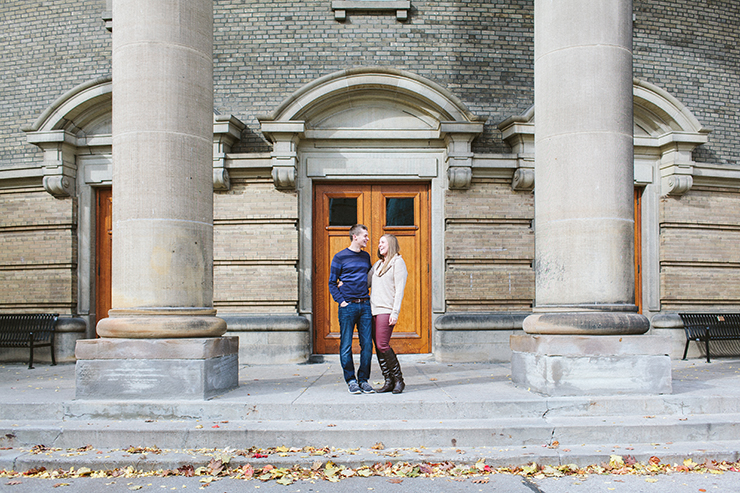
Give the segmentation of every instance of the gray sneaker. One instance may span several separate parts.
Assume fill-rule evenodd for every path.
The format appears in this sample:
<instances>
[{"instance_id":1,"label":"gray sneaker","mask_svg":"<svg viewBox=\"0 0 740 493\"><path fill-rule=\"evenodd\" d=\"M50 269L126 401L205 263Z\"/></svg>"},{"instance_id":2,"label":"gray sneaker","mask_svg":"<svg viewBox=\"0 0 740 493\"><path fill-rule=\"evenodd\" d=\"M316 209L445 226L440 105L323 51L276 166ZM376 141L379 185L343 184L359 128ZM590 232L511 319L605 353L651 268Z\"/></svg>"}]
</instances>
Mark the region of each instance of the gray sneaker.
<instances>
[{"instance_id":1,"label":"gray sneaker","mask_svg":"<svg viewBox=\"0 0 740 493\"><path fill-rule=\"evenodd\" d=\"M348 383L348 389L349 393L354 394L361 394L362 390L358 384L357 381L353 380Z\"/></svg>"},{"instance_id":2,"label":"gray sneaker","mask_svg":"<svg viewBox=\"0 0 740 493\"><path fill-rule=\"evenodd\" d=\"M359 387L362 392L363 393L367 394L371 393L375 393L375 391L371 385L367 382L366 381L359 384Z\"/></svg>"}]
</instances>

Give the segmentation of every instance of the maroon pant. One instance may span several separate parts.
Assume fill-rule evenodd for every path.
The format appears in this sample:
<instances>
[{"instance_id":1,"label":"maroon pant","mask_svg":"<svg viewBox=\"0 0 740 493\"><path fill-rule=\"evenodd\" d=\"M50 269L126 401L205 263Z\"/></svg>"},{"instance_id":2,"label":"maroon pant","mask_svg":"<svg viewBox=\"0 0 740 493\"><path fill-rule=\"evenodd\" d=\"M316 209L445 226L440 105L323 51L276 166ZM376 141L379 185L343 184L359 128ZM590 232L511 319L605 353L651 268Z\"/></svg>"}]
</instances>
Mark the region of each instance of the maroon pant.
<instances>
[{"instance_id":1,"label":"maroon pant","mask_svg":"<svg viewBox=\"0 0 740 493\"><path fill-rule=\"evenodd\" d=\"M389 325L390 314L381 314L379 315L373 316L373 339L375 343L376 351L386 353L390 348L389 344L395 325Z\"/></svg>"}]
</instances>

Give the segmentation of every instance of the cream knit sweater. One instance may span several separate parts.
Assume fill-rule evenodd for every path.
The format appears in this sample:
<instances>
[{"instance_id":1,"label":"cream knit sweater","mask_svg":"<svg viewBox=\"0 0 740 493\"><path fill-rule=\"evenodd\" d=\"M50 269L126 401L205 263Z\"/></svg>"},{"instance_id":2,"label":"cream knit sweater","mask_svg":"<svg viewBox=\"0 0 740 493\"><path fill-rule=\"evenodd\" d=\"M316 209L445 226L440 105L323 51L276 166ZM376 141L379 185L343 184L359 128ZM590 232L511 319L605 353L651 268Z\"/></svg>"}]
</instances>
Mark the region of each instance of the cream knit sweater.
<instances>
[{"instance_id":1,"label":"cream knit sweater","mask_svg":"<svg viewBox=\"0 0 740 493\"><path fill-rule=\"evenodd\" d=\"M385 314L391 314L397 318L399 314L401 306L408 274L406 264L399 253L391 260L391 265L382 277L376 274L381 270L382 261L378 260L371 269L371 273L368 277L371 292L370 296L372 315Z\"/></svg>"}]
</instances>

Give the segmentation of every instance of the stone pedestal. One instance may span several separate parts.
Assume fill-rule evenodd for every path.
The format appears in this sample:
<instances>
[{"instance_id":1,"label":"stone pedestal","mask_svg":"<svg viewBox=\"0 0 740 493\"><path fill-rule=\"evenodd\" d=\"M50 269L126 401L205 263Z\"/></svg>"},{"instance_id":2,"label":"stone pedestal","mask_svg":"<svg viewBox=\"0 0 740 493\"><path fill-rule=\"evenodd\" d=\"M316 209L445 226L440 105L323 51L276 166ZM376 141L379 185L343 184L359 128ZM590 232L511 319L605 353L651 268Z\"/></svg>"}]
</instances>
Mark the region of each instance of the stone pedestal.
<instances>
[{"instance_id":1,"label":"stone pedestal","mask_svg":"<svg viewBox=\"0 0 740 493\"><path fill-rule=\"evenodd\" d=\"M179 339L99 339L78 341L76 349L76 399L148 400L185 399L205 399L222 394L238 386L238 337L219 337L215 338Z\"/></svg>"},{"instance_id":2,"label":"stone pedestal","mask_svg":"<svg viewBox=\"0 0 740 493\"><path fill-rule=\"evenodd\" d=\"M533 335L512 335L510 341L512 352L512 379L515 384L539 393L555 396L634 394L669 394L672 389L671 378L670 341L660 337L640 335L613 336Z\"/></svg>"}]
</instances>

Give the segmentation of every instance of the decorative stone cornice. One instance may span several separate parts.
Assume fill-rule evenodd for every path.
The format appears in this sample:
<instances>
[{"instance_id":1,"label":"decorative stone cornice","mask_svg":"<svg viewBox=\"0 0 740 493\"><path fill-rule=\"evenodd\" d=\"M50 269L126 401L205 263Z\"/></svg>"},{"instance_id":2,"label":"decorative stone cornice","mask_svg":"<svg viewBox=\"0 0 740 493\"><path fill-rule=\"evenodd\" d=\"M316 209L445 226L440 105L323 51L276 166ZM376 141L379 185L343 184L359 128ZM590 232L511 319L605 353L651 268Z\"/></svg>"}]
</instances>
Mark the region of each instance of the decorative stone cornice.
<instances>
[{"instance_id":1,"label":"decorative stone cornice","mask_svg":"<svg viewBox=\"0 0 740 493\"><path fill-rule=\"evenodd\" d=\"M56 197L70 197L75 195L77 169L76 158L77 138L72 134L64 130L30 132L27 137L29 143L37 145L43 152L43 162L39 164L43 169L43 186L47 192Z\"/></svg>"},{"instance_id":2,"label":"decorative stone cornice","mask_svg":"<svg viewBox=\"0 0 740 493\"><path fill-rule=\"evenodd\" d=\"M693 150L699 145L707 141L707 130L703 133L689 134L678 132L670 132L660 138L663 143L660 147L661 156L659 165L661 180L661 194L669 196L681 196L690 190L693 184L693 168L695 163L692 158Z\"/></svg>"},{"instance_id":3,"label":"decorative stone cornice","mask_svg":"<svg viewBox=\"0 0 740 493\"><path fill-rule=\"evenodd\" d=\"M298 163L297 154L297 147L305 131L305 122L300 121L277 122L273 121L260 121L262 133L273 143L272 160L272 176L274 184L277 189L295 189L296 172Z\"/></svg>"},{"instance_id":4,"label":"decorative stone cornice","mask_svg":"<svg viewBox=\"0 0 740 493\"><path fill-rule=\"evenodd\" d=\"M514 116L502 122L498 126L503 138L509 145L517 158L517 168L514 172L511 184L513 190L518 191L530 191L534 189L535 183L534 163L535 147L534 135L535 131L534 118L534 106L532 106L520 115Z\"/></svg>"},{"instance_id":5,"label":"decorative stone cornice","mask_svg":"<svg viewBox=\"0 0 740 493\"><path fill-rule=\"evenodd\" d=\"M443 137L447 146L446 161L448 176L448 187L451 189L465 189L469 188L472 180L472 163L473 153L471 149L471 144L474 139L483 132L483 122L440 122L440 136Z\"/></svg>"},{"instance_id":6,"label":"decorative stone cornice","mask_svg":"<svg viewBox=\"0 0 740 493\"><path fill-rule=\"evenodd\" d=\"M226 168L227 155L231 150L232 146L241 139L241 133L247 126L232 115L214 115L213 130L213 180L214 190L230 190L230 179L228 171Z\"/></svg>"},{"instance_id":7,"label":"decorative stone cornice","mask_svg":"<svg viewBox=\"0 0 740 493\"><path fill-rule=\"evenodd\" d=\"M530 191L534 189L535 183L535 173L533 168L518 168L513 175L511 185L513 190L518 191Z\"/></svg>"}]
</instances>

